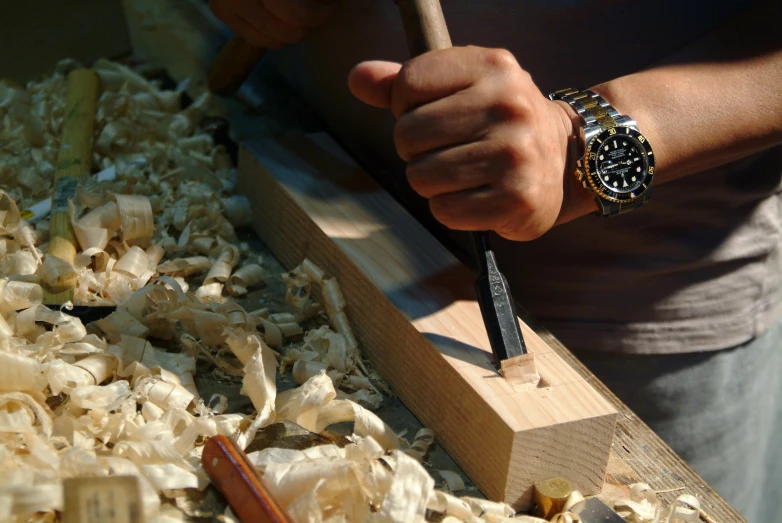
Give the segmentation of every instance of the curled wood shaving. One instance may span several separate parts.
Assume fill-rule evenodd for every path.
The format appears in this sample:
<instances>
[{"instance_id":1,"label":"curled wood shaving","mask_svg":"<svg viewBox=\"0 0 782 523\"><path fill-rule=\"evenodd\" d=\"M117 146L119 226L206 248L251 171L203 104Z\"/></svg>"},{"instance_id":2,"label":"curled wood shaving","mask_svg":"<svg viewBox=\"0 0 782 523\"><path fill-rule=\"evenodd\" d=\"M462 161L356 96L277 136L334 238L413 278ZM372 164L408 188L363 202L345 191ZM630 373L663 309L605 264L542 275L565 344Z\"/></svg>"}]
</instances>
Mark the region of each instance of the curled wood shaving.
<instances>
[{"instance_id":1,"label":"curled wood shaving","mask_svg":"<svg viewBox=\"0 0 782 523\"><path fill-rule=\"evenodd\" d=\"M263 280L264 274L263 268L256 264L247 264L232 274L228 280L226 289L232 296L239 296L247 294L248 288L259 283Z\"/></svg>"},{"instance_id":2,"label":"curled wood shaving","mask_svg":"<svg viewBox=\"0 0 782 523\"><path fill-rule=\"evenodd\" d=\"M630 487L630 498L615 501L613 507L623 518L631 523L647 523L656 522L660 520L662 509L661 505L653 489L646 484L642 483L636 483Z\"/></svg>"},{"instance_id":3,"label":"curled wood shaving","mask_svg":"<svg viewBox=\"0 0 782 523\"><path fill-rule=\"evenodd\" d=\"M464 481L462 479L456 472L448 470L438 470L438 474L442 477L447 487L450 492L456 492L464 489L465 487Z\"/></svg>"},{"instance_id":4,"label":"curled wood shaving","mask_svg":"<svg viewBox=\"0 0 782 523\"><path fill-rule=\"evenodd\" d=\"M654 490L645 483L638 483L630 486L630 499L621 499L614 502L613 507L624 519L631 523L670 523L699 522L701 513L700 502L693 496L685 493L677 498L664 510Z\"/></svg>"},{"instance_id":5,"label":"curled wood shaving","mask_svg":"<svg viewBox=\"0 0 782 523\"><path fill-rule=\"evenodd\" d=\"M73 264L46 255L53 179L65 110L66 74L79 65L72 61L61 61L52 76L24 87L0 80L0 476L0 521L59 521L62 516L62 480L70 477L128 475L138 477L145 521L174 521L180 514L168 500L182 501L188 489L203 489L208 481L199 459L204 440L218 434L232 436L245 448L261 427L287 419L316 432L343 421L353 424L352 443L342 450L333 445L297 451L269 449L253 460L284 493L290 513L305 521L422 521L434 500L433 480L418 462L434 436L423 430L410 447L367 407L379 408L386 385L364 365L348 320L348 307L337 282L309 260L284 276L290 310L247 312L227 296L242 296L267 277L260 259L238 243L234 228L250 222L248 199L234 194L235 170L224 147L215 147L202 126L211 95L193 93L194 103L182 110L179 91L168 91L123 65L101 59L93 65L103 84L96 111L93 162L97 172L85 173L68 208L78 247ZM197 360L225 379L242 378L242 392L252 401L253 413L227 412L228 399L218 395L204 401L196 385ZM56 286L73 281L75 305L115 305L114 313L87 326L68 312L42 306L43 286ZM292 366L297 388L278 394L275 375ZM475 501L461 500L466 521L501 521L476 515ZM321 294L323 307L312 299L313 289ZM506 514L483 508L481 514Z\"/></svg>"},{"instance_id":6,"label":"curled wood shaving","mask_svg":"<svg viewBox=\"0 0 782 523\"><path fill-rule=\"evenodd\" d=\"M696 522L700 520L700 503L694 496L687 494L678 497L668 508L666 512L665 519L668 523L685 522Z\"/></svg>"},{"instance_id":7,"label":"curled wood shaving","mask_svg":"<svg viewBox=\"0 0 782 523\"><path fill-rule=\"evenodd\" d=\"M405 452L420 462L427 453L431 445L434 443L435 435L434 431L430 429L425 428L419 430L416 434L412 445Z\"/></svg>"},{"instance_id":8,"label":"curled wood shaving","mask_svg":"<svg viewBox=\"0 0 782 523\"><path fill-rule=\"evenodd\" d=\"M570 512L563 512L554 516L551 520L552 523L581 523L581 518L577 514Z\"/></svg>"}]
</instances>

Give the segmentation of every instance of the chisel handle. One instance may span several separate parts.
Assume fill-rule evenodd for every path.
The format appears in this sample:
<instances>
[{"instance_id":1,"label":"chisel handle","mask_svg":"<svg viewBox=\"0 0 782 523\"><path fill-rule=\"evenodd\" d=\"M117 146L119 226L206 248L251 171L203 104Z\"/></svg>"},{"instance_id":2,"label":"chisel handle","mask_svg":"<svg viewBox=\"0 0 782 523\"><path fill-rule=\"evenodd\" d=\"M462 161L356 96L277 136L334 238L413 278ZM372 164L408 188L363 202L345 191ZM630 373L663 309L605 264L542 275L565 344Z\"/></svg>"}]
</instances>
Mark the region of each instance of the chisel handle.
<instances>
[{"instance_id":1,"label":"chisel handle","mask_svg":"<svg viewBox=\"0 0 782 523\"><path fill-rule=\"evenodd\" d=\"M234 440L221 434L210 438L204 446L201 459L202 465L215 487L224 495L232 509L242 523L294 523L283 506L276 498L243 451Z\"/></svg>"},{"instance_id":2,"label":"chisel handle","mask_svg":"<svg viewBox=\"0 0 782 523\"><path fill-rule=\"evenodd\" d=\"M408 47L412 58L433 50L446 49L452 47L450 38L439 0L396 0L402 19L404 30L408 43Z\"/></svg>"},{"instance_id":3,"label":"chisel handle","mask_svg":"<svg viewBox=\"0 0 782 523\"><path fill-rule=\"evenodd\" d=\"M266 52L265 48L254 45L237 36L233 36L222 49L212 64L208 73L208 87L213 93L223 96L231 96L236 93Z\"/></svg>"},{"instance_id":4,"label":"chisel handle","mask_svg":"<svg viewBox=\"0 0 782 523\"><path fill-rule=\"evenodd\" d=\"M508 283L498 268L494 254L489 244L488 231L471 232L476 251L476 257L480 274L476 282L476 293L489 340L495 359L495 365L501 369L502 362L528 354L518 322L515 307ZM401 16L411 58L436 50L449 49L452 44L439 0L396 0Z\"/></svg>"},{"instance_id":5,"label":"chisel handle","mask_svg":"<svg viewBox=\"0 0 782 523\"><path fill-rule=\"evenodd\" d=\"M77 250L77 244L68 212L68 200L74 197L79 180L82 175L90 173L91 167L93 128L100 85L99 77L94 71L87 69L76 69L69 73L67 80L67 92L60 146L56 165L50 224L50 238L47 254L73 264ZM74 278L60 278L54 287L44 289L44 304L58 305L73 299Z\"/></svg>"}]
</instances>

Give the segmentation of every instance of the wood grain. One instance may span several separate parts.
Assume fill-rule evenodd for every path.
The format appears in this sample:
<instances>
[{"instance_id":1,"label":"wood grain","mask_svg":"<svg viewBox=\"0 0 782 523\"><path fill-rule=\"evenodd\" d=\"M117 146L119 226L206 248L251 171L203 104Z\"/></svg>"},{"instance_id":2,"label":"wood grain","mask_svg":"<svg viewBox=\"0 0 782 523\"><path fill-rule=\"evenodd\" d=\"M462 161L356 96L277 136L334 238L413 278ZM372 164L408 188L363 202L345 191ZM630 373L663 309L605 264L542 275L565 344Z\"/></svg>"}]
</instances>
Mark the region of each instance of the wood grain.
<instances>
[{"instance_id":1,"label":"wood grain","mask_svg":"<svg viewBox=\"0 0 782 523\"><path fill-rule=\"evenodd\" d=\"M79 177L90 172L92 145L92 138L97 100L100 83L98 75L93 70L77 69L68 74L65 114L62 126L62 136L56 166L50 225L50 238L47 254L61 259L72 264L76 254L77 246L68 211L68 200L74 196ZM64 278L59 280L55 286L44 289L44 303L56 305L71 301L75 282L74 278Z\"/></svg>"},{"instance_id":2,"label":"wood grain","mask_svg":"<svg viewBox=\"0 0 782 523\"><path fill-rule=\"evenodd\" d=\"M657 435L584 366L561 342L527 314L522 311L520 315L568 365L574 371L588 382L619 411L606 483L600 497L607 501L627 496L630 490L625 487L637 482L644 482L659 492L658 497L665 507L682 494L691 494L700 500L703 512L716 521L735 523L745 522L744 518L686 463Z\"/></svg>"},{"instance_id":3,"label":"wood grain","mask_svg":"<svg viewBox=\"0 0 782 523\"><path fill-rule=\"evenodd\" d=\"M682 493L696 495L713 520L721 522L740 522L744 519L661 440L598 380L550 332L519 308L519 314L573 370L579 376L586 380L620 412L602 495L607 499L615 499L628 493L627 486L640 481L644 481L661 490L684 487L684 491L664 492L659 496L667 503ZM177 80L187 77L205 80L212 48L224 38L221 25L211 13L203 0L123 0L134 39L134 48L139 56L165 66ZM224 99L215 105L215 110L231 121L234 132L241 136L259 136L268 122L265 117L251 114L244 107L230 99ZM271 87L285 91L290 98L288 106L301 106L305 103L279 81ZM248 90L268 97L269 86L250 77ZM296 124L291 124L292 110L278 124L287 132L297 131ZM154 24L157 30L149 30L149 24Z\"/></svg>"},{"instance_id":4,"label":"wood grain","mask_svg":"<svg viewBox=\"0 0 782 523\"><path fill-rule=\"evenodd\" d=\"M64 500L63 523L142 523L143 519L142 508L138 479L134 476L115 476L111 477L81 477L64 479Z\"/></svg>"},{"instance_id":5,"label":"wood grain","mask_svg":"<svg viewBox=\"0 0 782 523\"><path fill-rule=\"evenodd\" d=\"M451 40L446 25L439 0L396 0L401 15L409 50L412 57L420 55L432 50L446 49L452 47Z\"/></svg>"},{"instance_id":6,"label":"wood grain","mask_svg":"<svg viewBox=\"0 0 782 523\"><path fill-rule=\"evenodd\" d=\"M254 212L254 226L260 236L286 267L294 267L306 256L339 280L348 303L348 314L363 351L420 421L437 432L439 442L487 496L527 509L531 503L533 482L556 476L567 476L583 493L598 493L603 485L617 412L580 377L571 371L530 328L521 325L529 349L541 362L542 387L530 390L515 390L494 370L490 348L472 286L474 276L324 134L277 141L249 142L240 157L240 191L250 198Z\"/></svg>"},{"instance_id":7,"label":"wood grain","mask_svg":"<svg viewBox=\"0 0 782 523\"><path fill-rule=\"evenodd\" d=\"M213 62L208 73L208 84L210 91L223 96L231 96L235 94L252 71L265 54L266 49L249 43L240 37L234 36L227 42Z\"/></svg>"}]
</instances>

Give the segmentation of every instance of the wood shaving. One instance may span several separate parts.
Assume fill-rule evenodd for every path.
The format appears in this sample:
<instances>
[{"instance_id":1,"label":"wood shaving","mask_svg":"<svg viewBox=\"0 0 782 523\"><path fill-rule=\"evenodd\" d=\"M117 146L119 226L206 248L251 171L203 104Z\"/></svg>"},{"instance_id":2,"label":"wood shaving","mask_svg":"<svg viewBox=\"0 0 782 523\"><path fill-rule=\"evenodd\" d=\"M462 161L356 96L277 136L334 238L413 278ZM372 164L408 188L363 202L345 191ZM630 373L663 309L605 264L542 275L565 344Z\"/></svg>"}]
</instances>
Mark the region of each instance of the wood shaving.
<instances>
[{"instance_id":1,"label":"wood shaving","mask_svg":"<svg viewBox=\"0 0 782 523\"><path fill-rule=\"evenodd\" d=\"M617 500L613 505L614 510L622 516L627 521L631 523L654 523L660 521L662 510L661 504L658 499L654 490L648 485L644 483L636 483L630 487L630 498Z\"/></svg>"},{"instance_id":2,"label":"wood shaving","mask_svg":"<svg viewBox=\"0 0 782 523\"><path fill-rule=\"evenodd\" d=\"M234 193L235 170L223 146L215 146L201 124L210 104L210 94L191 93L195 102L181 110L179 91L167 91L122 64L101 60L92 65L103 83L96 114L93 160L97 172L85 173L68 208L78 246L74 264L46 255L49 230L48 211L65 107L65 74L79 65L71 60L61 62L52 76L24 87L0 80L0 474L0 521L61 521L62 481L70 477L128 475L138 478L145 521L180 521L188 492L208 485L199 457L205 439L220 434L235 438L243 448L250 444L259 428L286 419L317 433L336 423L353 423L352 443L343 449L330 445L295 451L271 448L251 457L297 520L417 522L436 512L450 521L504 521L513 511L507 506L436 492L433 479L420 464L435 436L424 429L410 446L368 408L378 408L388 387L363 362L348 319L349 308L337 282L308 259L286 276L288 311L261 310L250 313L224 295L243 296L267 277L260 260L238 244L234 228L251 222L248 200ZM242 392L252 401L253 413L227 412L227 398L218 395L204 402L195 383L197 360L227 379L241 378ZM74 284L74 302L56 311L42 304L44 286L61 286ZM113 314L86 326L68 311L72 305L115 306ZM278 393L277 374L292 368L297 388ZM451 491L459 486L452 474L443 473ZM312 298L313 289L322 299L323 307Z\"/></svg>"},{"instance_id":3,"label":"wood shaving","mask_svg":"<svg viewBox=\"0 0 782 523\"><path fill-rule=\"evenodd\" d=\"M700 521L701 511L699 501L693 496L686 494L680 496L664 510L656 492L646 483L637 483L630 486L630 497L609 501L608 505L628 523L683 523ZM585 500L584 496L578 491L573 491L564 504L562 512L553 516L550 521L554 523L579 523L583 521L577 513ZM546 521L528 516L517 516L513 521L541 522Z\"/></svg>"},{"instance_id":4,"label":"wood shaving","mask_svg":"<svg viewBox=\"0 0 782 523\"><path fill-rule=\"evenodd\" d=\"M425 428L418 431L415 436L413 444L406 451L406 453L420 462L427 453L431 445L434 443L435 435L434 431L430 429Z\"/></svg>"},{"instance_id":5,"label":"wood shaving","mask_svg":"<svg viewBox=\"0 0 782 523\"><path fill-rule=\"evenodd\" d=\"M461 477L456 473L452 471L446 470L438 470L438 474L441 476L450 492L456 492L465 489L465 484Z\"/></svg>"}]
</instances>

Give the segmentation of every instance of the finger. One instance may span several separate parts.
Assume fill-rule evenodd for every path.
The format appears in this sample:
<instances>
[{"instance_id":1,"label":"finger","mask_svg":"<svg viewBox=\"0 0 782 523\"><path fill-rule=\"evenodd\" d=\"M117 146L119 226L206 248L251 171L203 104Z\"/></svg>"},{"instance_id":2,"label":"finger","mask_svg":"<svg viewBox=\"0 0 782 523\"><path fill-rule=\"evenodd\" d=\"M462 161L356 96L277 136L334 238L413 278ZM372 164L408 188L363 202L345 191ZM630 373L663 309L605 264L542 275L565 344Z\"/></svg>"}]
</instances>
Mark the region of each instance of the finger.
<instances>
[{"instance_id":1,"label":"finger","mask_svg":"<svg viewBox=\"0 0 782 523\"><path fill-rule=\"evenodd\" d=\"M360 63L351 70L348 79L349 89L360 101L372 106L382 108L389 108L391 101L391 90L394 79L402 66L396 63L379 61L370 61Z\"/></svg>"},{"instance_id":2,"label":"finger","mask_svg":"<svg viewBox=\"0 0 782 523\"><path fill-rule=\"evenodd\" d=\"M245 19L262 33L273 39L287 44L291 44L299 42L307 35L307 28L293 26L278 17L268 9L262 0L254 0L242 5L245 11L241 14Z\"/></svg>"},{"instance_id":3,"label":"finger","mask_svg":"<svg viewBox=\"0 0 782 523\"><path fill-rule=\"evenodd\" d=\"M482 88L476 85L453 95L418 107L404 114L399 118L394 130L395 145L401 158L408 161L421 154L438 149L479 140L487 134L496 119L493 111L487 110L485 101L487 97L480 92Z\"/></svg>"},{"instance_id":4,"label":"finger","mask_svg":"<svg viewBox=\"0 0 782 523\"><path fill-rule=\"evenodd\" d=\"M455 193L446 194L430 199L429 204L432 215L441 223L452 230L476 231L495 230L510 210L507 200L499 190L489 187L484 187Z\"/></svg>"},{"instance_id":5,"label":"finger","mask_svg":"<svg viewBox=\"0 0 782 523\"><path fill-rule=\"evenodd\" d=\"M278 49L284 47L283 42L275 39L260 31L249 23L245 18L237 14L230 14L223 20L236 34L249 43L261 47L272 49Z\"/></svg>"},{"instance_id":6,"label":"finger","mask_svg":"<svg viewBox=\"0 0 782 523\"><path fill-rule=\"evenodd\" d=\"M337 0L263 0L265 7L278 18L291 26L299 28L313 28L319 26L327 20L337 4Z\"/></svg>"},{"instance_id":7,"label":"finger","mask_svg":"<svg viewBox=\"0 0 782 523\"><path fill-rule=\"evenodd\" d=\"M414 108L450 95L469 87L479 79L482 73L480 55L482 50L473 46L432 51L411 60L404 65L395 79L392 91L391 106L393 114L397 117Z\"/></svg>"},{"instance_id":8,"label":"finger","mask_svg":"<svg viewBox=\"0 0 782 523\"><path fill-rule=\"evenodd\" d=\"M430 153L419 157L407 165L407 178L412 188L420 195L429 199L450 193L456 193L494 184L514 168L514 162L502 151L497 151L498 147L489 142L480 141Z\"/></svg>"},{"instance_id":9,"label":"finger","mask_svg":"<svg viewBox=\"0 0 782 523\"><path fill-rule=\"evenodd\" d=\"M217 18L227 24L228 24L228 19L233 12L230 7L233 4L228 0L210 0L209 5L210 9Z\"/></svg>"}]
</instances>

